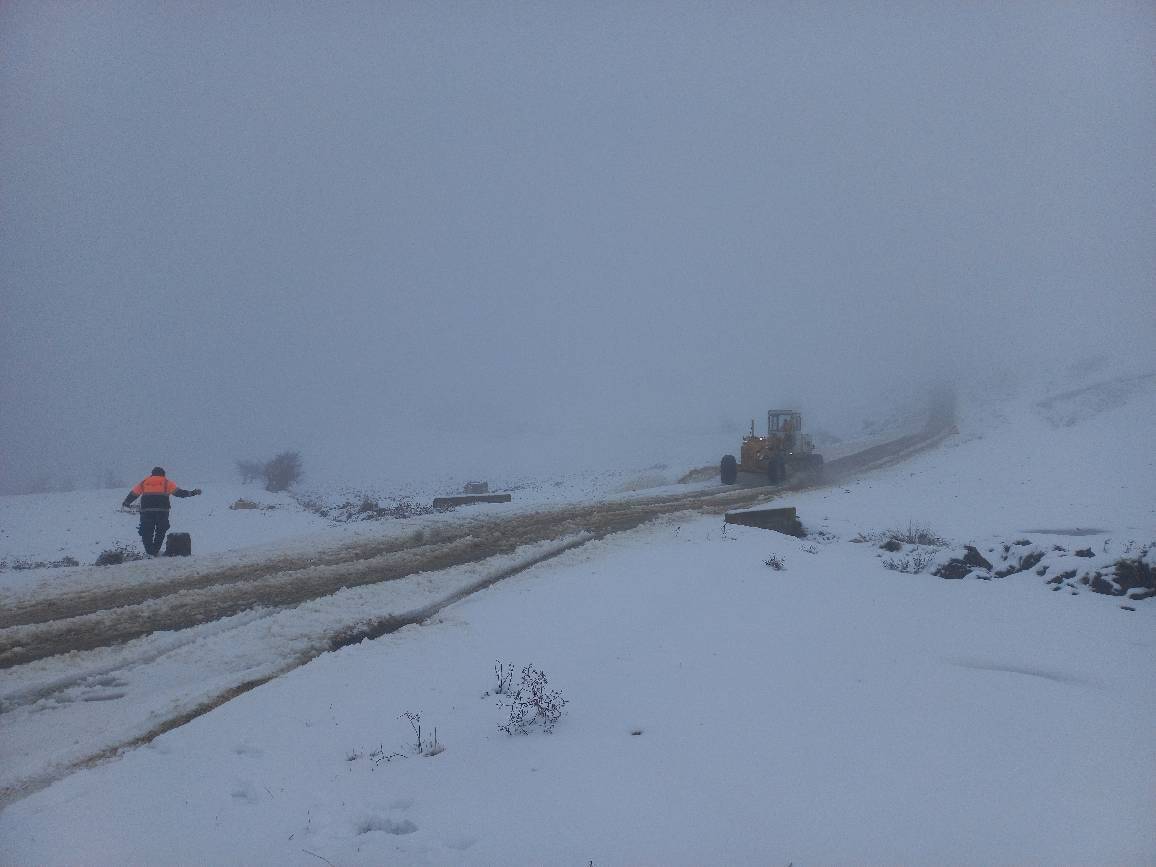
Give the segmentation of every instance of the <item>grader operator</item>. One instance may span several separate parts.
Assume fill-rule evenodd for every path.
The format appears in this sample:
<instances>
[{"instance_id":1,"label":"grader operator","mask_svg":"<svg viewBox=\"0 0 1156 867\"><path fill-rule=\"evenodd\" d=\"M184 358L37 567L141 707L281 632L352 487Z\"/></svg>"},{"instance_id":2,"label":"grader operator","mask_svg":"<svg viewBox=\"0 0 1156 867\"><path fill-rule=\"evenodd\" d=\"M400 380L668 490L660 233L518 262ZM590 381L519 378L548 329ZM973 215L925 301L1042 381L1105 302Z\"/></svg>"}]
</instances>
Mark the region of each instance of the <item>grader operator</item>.
<instances>
[{"instance_id":1,"label":"grader operator","mask_svg":"<svg viewBox=\"0 0 1156 867\"><path fill-rule=\"evenodd\" d=\"M744 436L740 449L740 457L737 461L734 455L724 455L719 466L722 484L736 484L741 473L765 484L780 484L792 476L804 473L817 474L822 471L823 457L815 451L811 437L804 433L802 413L796 410L769 410L766 436L755 435L753 419L750 434Z\"/></svg>"}]
</instances>

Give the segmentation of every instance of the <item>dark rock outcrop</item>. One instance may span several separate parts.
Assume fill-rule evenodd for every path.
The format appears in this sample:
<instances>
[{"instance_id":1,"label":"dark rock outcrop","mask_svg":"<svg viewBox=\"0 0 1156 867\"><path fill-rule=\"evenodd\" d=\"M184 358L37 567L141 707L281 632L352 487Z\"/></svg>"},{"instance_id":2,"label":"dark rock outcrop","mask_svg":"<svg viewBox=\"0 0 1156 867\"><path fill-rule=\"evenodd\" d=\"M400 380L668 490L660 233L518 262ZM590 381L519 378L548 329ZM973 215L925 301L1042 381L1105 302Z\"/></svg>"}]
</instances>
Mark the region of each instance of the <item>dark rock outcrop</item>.
<instances>
[{"instance_id":1,"label":"dark rock outcrop","mask_svg":"<svg viewBox=\"0 0 1156 867\"><path fill-rule=\"evenodd\" d=\"M974 568L981 568L991 571L992 565L974 546L968 545L965 548L965 555L962 559L963 563Z\"/></svg>"},{"instance_id":2,"label":"dark rock outcrop","mask_svg":"<svg viewBox=\"0 0 1156 867\"><path fill-rule=\"evenodd\" d=\"M1114 565L1114 571L1109 577L1097 572L1091 582L1091 590L1105 595L1120 596L1127 595L1129 599L1140 600L1156 596L1156 571L1143 556L1133 559L1120 559Z\"/></svg>"}]
</instances>

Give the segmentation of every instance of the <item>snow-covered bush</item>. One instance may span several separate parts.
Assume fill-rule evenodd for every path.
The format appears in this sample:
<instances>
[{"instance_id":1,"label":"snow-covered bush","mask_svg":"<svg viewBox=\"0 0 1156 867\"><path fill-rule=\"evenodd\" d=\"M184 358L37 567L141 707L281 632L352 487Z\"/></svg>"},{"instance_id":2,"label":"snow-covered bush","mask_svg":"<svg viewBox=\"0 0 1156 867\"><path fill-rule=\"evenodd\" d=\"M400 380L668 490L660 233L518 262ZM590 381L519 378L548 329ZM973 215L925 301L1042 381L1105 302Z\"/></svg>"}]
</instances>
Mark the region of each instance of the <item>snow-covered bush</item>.
<instances>
[{"instance_id":1,"label":"snow-covered bush","mask_svg":"<svg viewBox=\"0 0 1156 867\"><path fill-rule=\"evenodd\" d=\"M498 729L508 734L528 734L531 728L540 724L545 732L550 733L562 715L564 706L568 703L559 690L547 690L548 682L546 675L529 664L521 669L521 685L505 702L499 702L498 706L508 710L508 721Z\"/></svg>"}]
</instances>

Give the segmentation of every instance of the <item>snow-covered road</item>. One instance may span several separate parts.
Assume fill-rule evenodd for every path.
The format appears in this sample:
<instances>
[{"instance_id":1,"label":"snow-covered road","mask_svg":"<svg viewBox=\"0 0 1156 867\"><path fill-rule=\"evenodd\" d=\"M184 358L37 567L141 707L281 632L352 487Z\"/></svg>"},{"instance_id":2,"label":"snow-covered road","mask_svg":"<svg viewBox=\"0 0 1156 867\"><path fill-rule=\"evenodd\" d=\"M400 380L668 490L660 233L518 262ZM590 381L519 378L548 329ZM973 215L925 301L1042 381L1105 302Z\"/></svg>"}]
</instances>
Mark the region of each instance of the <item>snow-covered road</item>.
<instances>
[{"instance_id":1,"label":"snow-covered road","mask_svg":"<svg viewBox=\"0 0 1156 867\"><path fill-rule=\"evenodd\" d=\"M718 512L749 506L785 490L798 491L815 484L810 481L778 488L719 488L715 485L699 486L678 493L614 499L537 511L443 523L402 535L391 533L326 550L279 555L270 559L206 568L197 561L146 561L103 570L101 586L86 588L83 571L57 592L40 588L23 598L13 593L0 611L0 670L71 651L90 650L128 641L153 632L184 629L239 614L256 607L281 608L328 596L342 589L393 581L418 573L438 571L511 553L518 548L581 532L597 537L635 527L659 515L688 511ZM824 484L833 484L849 473L891 463L940 442L950 428L943 425L894 440L830 462ZM118 573L124 576L123 583L109 583Z\"/></svg>"}]
</instances>

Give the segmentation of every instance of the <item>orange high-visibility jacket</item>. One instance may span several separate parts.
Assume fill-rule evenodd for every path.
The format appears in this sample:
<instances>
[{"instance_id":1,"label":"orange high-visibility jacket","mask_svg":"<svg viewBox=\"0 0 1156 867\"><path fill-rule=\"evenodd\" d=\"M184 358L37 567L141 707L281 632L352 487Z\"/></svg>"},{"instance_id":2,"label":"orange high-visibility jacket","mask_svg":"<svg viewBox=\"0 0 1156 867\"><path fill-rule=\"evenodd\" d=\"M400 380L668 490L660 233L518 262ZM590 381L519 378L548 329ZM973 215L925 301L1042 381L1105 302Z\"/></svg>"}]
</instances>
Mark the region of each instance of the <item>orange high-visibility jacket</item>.
<instances>
[{"instance_id":1,"label":"orange high-visibility jacket","mask_svg":"<svg viewBox=\"0 0 1156 867\"><path fill-rule=\"evenodd\" d=\"M132 493L138 496L146 494L171 494L177 490L178 486L173 482L162 476L151 475L132 488Z\"/></svg>"},{"instance_id":2,"label":"orange high-visibility jacket","mask_svg":"<svg viewBox=\"0 0 1156 867\"><path fill-rule=\"evenodd\" d=\"M162 476L150 475L132 488L130 495L126 498L125 503L129 504L138 497L141 497L140 511L168 510L171 508L170 493L179 496L178 492L185 493L173 482Z\"/></svg>"}]
</instances>

